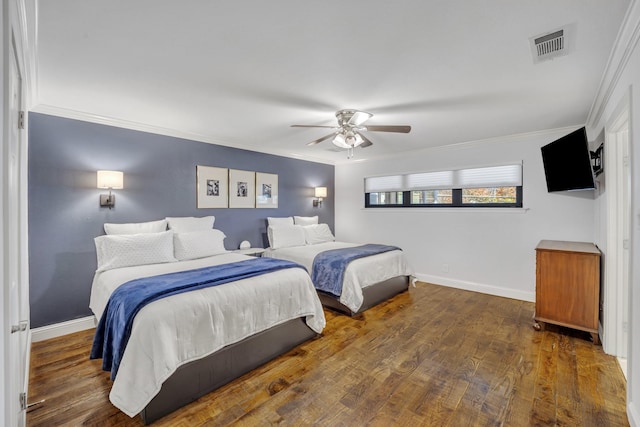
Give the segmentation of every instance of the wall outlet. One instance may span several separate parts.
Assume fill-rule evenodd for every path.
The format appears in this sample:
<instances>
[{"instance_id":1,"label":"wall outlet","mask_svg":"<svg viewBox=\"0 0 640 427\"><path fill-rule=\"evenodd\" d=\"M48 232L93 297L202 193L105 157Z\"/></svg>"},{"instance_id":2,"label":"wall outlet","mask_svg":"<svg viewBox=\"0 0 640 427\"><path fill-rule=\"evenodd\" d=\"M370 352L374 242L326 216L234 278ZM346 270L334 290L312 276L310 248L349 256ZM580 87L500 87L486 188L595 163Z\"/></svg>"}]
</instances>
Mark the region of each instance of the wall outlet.
<instances>
[{"instance_id":1,"label":"wall outlet","mask_svg":"<svg viewBox=\"0 0 640 427\"><path fill-rule=\"evenodd\" d=\"M442 271L445 273L449 273L449 265L445 263L442 266Z\"/></svg>"}]
</instances>

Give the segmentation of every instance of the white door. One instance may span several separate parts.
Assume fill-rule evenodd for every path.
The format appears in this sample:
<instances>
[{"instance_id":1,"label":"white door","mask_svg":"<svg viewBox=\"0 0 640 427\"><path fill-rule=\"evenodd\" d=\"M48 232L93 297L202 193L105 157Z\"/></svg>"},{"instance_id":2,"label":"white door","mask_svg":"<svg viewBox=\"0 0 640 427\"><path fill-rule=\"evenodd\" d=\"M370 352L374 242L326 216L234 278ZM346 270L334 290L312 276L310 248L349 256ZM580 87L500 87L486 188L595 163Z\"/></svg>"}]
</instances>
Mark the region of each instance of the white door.
<instances>
[{"instance_id":1,"label":"white door","mask_svg":"<svg viewBox=\"0 0 640 427\"><path fill-rule=\"evenodd\" d=\"M21 394L26 403L26 393L28 384L29 352L30 345L28 289L22 266L26 243L21 238L26 230L26 213L22 209L24 201L20 194L27 189L21 187L24 183L23 178L27 176L22 169L25 143L24 138L24 131L20 129L22 104L22 80L14 44L12 40L9 56L10 68L8 72L8 141L4 149L3 180L5 185L3 202L5 215L3 223L5 268L3 281L9 288L9 317L11 326L9 364L11 375L8 400L9 404L10 420L12 426L24 426L26 422L26 412L21 401Z\"/></svg>"},{"instance_id":2,"label":"white door","mask_svg":"<svg viewBox=\"0 0 640 427\"><path fill-rule=\"evenodd\" d=\"M631 220L631 185L630 162L629 137L629 122L627 121L618 134L620 140L622 156L622 215L622 269L623 273L621 279L622 323L621 328L620 357L626 359L628 355L628 344L629 336L628 334L629 324L630 276L631 272L630 264Z\"/></svg>"}]
</instances>

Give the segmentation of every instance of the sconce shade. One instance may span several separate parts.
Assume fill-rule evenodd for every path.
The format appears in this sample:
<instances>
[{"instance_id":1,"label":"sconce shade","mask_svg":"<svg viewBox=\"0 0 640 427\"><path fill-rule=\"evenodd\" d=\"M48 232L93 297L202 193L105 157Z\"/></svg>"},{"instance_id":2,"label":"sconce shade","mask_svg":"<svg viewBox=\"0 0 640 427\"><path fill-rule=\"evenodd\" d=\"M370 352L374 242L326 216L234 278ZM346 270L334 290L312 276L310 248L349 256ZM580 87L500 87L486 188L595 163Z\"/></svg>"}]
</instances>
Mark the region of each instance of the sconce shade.
<instances>
[{"instance_id":1,"label":"sconce shade","mask_svg":"<svg viewBox=\"0 0 640 427\"><path fill-rule=\"evenodd\" d=\"M327 197L327 187L315 187L315 197L323 198Z\"/></svg>"},{"instance_id":2,"label":"sconce shade","mask_svg":"<svg viewBox=\"0 0 640 427\"><path fill-rule=\"evenodd\" d=\"M123 189L123 171L115 171L97 170L97 188L106 189Z\"/></svg>"}]
</instances>

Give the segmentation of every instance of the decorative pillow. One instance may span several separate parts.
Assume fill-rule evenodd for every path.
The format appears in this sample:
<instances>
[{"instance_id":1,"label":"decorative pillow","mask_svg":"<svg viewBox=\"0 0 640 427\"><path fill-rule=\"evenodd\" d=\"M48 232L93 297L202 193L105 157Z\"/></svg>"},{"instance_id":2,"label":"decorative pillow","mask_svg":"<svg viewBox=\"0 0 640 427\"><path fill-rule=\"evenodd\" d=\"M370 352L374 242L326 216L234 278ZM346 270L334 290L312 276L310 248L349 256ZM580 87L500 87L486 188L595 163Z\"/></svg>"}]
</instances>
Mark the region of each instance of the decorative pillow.
<instances>
[{"instance_id":1,"label":"decorative pillow","mask_svg":"<svg viewBox=\"0 0 640 427\"><path fill-rule=\"evenodd\" d=\"M268 226L268 235L270 246L273 249L283 248L295 246L305 246L305 236L304 229L300 226L290 225L288 226Z\"/></svg>"},{"instance_id":2,"label":"decorative pillow","mask_svg":"<svg viewBox=\"0 0 640 427\"><path fill-rule=\"evenodd\" d=\"M175 262L172 231L163 231L165 232L122 235L111 235L99 236L94 239L96 247L97 257L97 271L104 271L122 267L160 263Z\"/></svg>"},{"instance_id":3,"label":"decorative pillow","mask_svg":"<svg viewBox=\"0 0 640 427\"><path fill-rule=\"evenodd\" d=\"M227 252L224 246L224 240L226 236L223 232L217 229L211 229L207 230L197 231L182 233L175 233L174 238L174 245L175 257L179 260L186 260L207 257Z\"/></svg>"},{"instance_id":4,"label":"decorative pillow","mask_svg":"<svg viewBox=\"0 0 640 427\"><path fill-rule=\"evenodd\" d=\"M304 226L303 229L304 231L306 244L312 245L313 244L335 241L335 238L332 233L328 225L324 223L322 224Z\"/></svg>"},{"instance_id":5,"label":"decorative pillow","mask_svg":"<svg viewBox=\"0 0 640 427\"><path fill-rule=\"evenodd\" d=\"M163 218L162 220L138 223L128 223L122 224L104 223L104 230L107 235L121 235L130 234L153 233L163 232L167 230L167 221Z\"/></svg>"},{"instance_id":6,"label":"decorative pillow","mask_svg":"<svg viewBox=\"0 0 640 427\"><path fill-rule=\"evenodd\" d=\"M307 226L312 225L318 224L318 215L310 217L294 216L294 221L295 225Z\"/></svg>"},{"instance_id":7,"label":"decorative pillow","mask_svg":"<svg viewBox=\"0 0 640 427\"><path fill-rule=\"evenodd\" d=\"M183 233L213 229L215 220L215 216L208 216L204 217L166 217L170 229L177 233Z\"/></svg>"},{"instance_id":8,"label":"decorative pillow","mask_svg":"<svg viewBox=\"0 0 640 427\"><path fill-rule=\"evenodd\" d=\"M294 222L293 217L269 217L267 218L268 224L268 226L293 226Z\"/></svg>"}]
</instances>

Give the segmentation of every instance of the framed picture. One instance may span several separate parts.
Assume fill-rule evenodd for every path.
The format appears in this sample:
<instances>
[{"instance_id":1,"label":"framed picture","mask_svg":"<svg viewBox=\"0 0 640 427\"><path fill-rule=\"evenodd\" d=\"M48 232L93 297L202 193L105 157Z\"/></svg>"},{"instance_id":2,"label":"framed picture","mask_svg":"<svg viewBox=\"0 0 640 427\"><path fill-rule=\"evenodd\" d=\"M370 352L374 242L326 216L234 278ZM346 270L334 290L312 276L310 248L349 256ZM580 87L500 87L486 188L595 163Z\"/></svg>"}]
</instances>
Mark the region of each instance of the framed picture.
<instances>
[{"instance_id":1,"label":"framed picture","mask_svg":"<svg viewBox=\"0 0 640 427\"><path fill-rule=\"evenodd\" d=\"M197 165L197 208L228 208L228 169L207 166Z\"/></svg>"},{"instance_id":2,"label":"framed picture","mask_svg":"<svg viewBox=\"0 0 640 427\"><path fill-rule=\"evenodd\" d=\"M251 171L248 171L229 169L229 208L255 208L255 172Z\"/></svg>"},{"instance_id":3,"label":"framed picture","mask_svg":"<svg viewBox=\"0 0 640 427\"><path fill-rule=\"evenodd\" d=\"M256 208L278 208L278 174L273 174L256 172Z\"/></svg>"}]
</instances>

